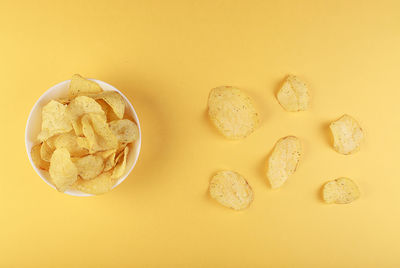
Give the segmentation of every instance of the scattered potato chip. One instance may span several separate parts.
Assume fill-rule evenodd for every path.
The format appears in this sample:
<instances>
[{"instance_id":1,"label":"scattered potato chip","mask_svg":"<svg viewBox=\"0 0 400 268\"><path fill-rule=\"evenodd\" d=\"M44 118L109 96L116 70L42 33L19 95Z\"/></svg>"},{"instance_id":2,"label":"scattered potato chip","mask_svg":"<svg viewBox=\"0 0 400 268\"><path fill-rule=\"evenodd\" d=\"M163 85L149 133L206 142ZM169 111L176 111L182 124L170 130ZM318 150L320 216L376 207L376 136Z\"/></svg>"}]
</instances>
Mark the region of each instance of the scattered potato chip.
<instances>
[{"instance_id":1,"label":"scattered potato chip","mask_svg":"<svg viewBox=\"0 0 400 268\"><path fill-rule=\"evenodd\" d=\"M344 178L339 178L328 182L323 186L323 198L326 203L346 204L352 202L360 197L360 192L358 187L356 183L350 179L342 177Z\"/></svg>"},{"instance_id":2,"label":"scattered potato chip","mask_svg":"<svg viewBox=\"0 0 400 268\"><path fill-rule=\"evenodd\" d=\"M97 99L96 101L102 108L106 115L107 121L108 122L114 121L119 119L113 110L110 106L110 105L106 103L103 99Z\"/></svg>"},{"instance_id":3,"label":"scattered potato chip","mask_svg":"<svg viewBox=\"0 0 400 268\"><path fill-rule=\"evenodd\" d=\"M126 167L126 162L129 149L128 147L125 147L124 152L119 154L115 160L115 167L114 169L111 177L114 179L117 179L122 176L125 171Z\"/></svg>"},{"instance_id":4,"label":"scattered potato chip","mask_svg":"<svg viewBox=\"0 0 400 268\"><path fill-rule=\"evenodd\" d=\"M334 139L334 149L338 152L345 155L353 153L359 151L360 144L363 139L363 131L358 122L354 118L346 114L336 121L335 121L330 124L330 128Z\"/></svg>"},{"instance_id":5,"label":"scattered potato chip","mask_svg":"<svg viewBox=\"0 0 400 268\"><path fill-rule=\"evenodd\" d=\"M293 75L289 75L279 91L277 95L277 98L282 107L286 110L291 112L304 111L308 109L310 96L309 95L309 91L307 86L304 82L300 81L297 77Z\"/></svg>"},{"instance_id":6,"label":"scattered potato chip","mask_svg":"<svg viewBox=\"0 0 400 268\"><path fill-rule=\"evenodd\" d=\"M211 179L210 183L209 190L211 197L218 201L221 205L237 210L241 210L246 208L252 203L253 199L253 192L250 186L244 177L237 173L233 171L220 171Z\"/></svg>"},{"instance_id":7,"label":"scattered potato chip","mask_svg":"<svg viewBox=\"0 0 400 268\"><path fill-rule=\"evenodd\" d=\"M109 123L110 128L113 133L121 143L130 143L138 139L139 137L139 130L136 124L130 120L128 119L123 119L121 120L116 120Z\"/></svg>"},{"instance_id":8,"label":"scattered potato chip","mask_svg":"<svg viewBox=\"0 0 400 268\"><path fill-rule=\"evenodd\" d=\"M78 138L83 138L81 137L77 137L73 132L69 132L69 133L60 134L54 142L54 147L58 149L59 148L66 148L69 152L72 158L73 157L78 157L86 155L89 153L87 149L88 148L83 147L78 144Z\"/></svg>"},{"instance_id":9,"label":"scattered potato chip","mask_svg":"<svg viewBox=\"0 0 400 268\"><path fill-rule=\"evenodd\" d=\"M250 97L240 90L236 88L227 86L222 86L211 90L208 101L208 113L212 122L219 131L228 139L240 139L244 138L253 132L258 125L260 120L257 112Z\"/></svg>"},{"instance_id":10,"label":"scattered potato chip","mask_svg":"<svg viewBox=\"0 0 400 268\"><path fill-rule=\"evenodd\" d=\"M93 179L89 180L78 179L74 185L73 186L74 189L87 193L95 195L98 195L106 193L112 190L113 185L114 186L115 182L116 181L111 178L111 171L106 172L100 174L100 175Z\"/></svg>"},{"instance_id":11,"label":"scattered potato chip","mask_svg":"<svg viewBox=\"0 0 400 268\"><path fill-rule=\"evenodd\" d=\"M268 167L267 176L272 188L278 188L282 186L286 181L290 175L294 173L296 169L300 159L302 153L302 149L300 141L297 137L292 136L289 136L279 139L268 161Z\"/></svg>"},{"instance_id":12,"label":"scattered potato chip","mask_svg":"<svg viewBox=\"0 0 400 268\"><path fill-rule=\"evenodd\" d=\"M110 91L106 91L99 94L90 96L97 100L101 99L105 101L112 109L116 116L120 119L122 119L124 115L125 107L125 102L123 98L118 92Z\"/></svg>"},{"instance_id":13,"label":"scattered potato chip","mask_svg":"<svg viewBox=\"0 0 400 268\"><path fill-rule=\"evenodd\" d=\"M82 130L82 126L80 120L81 116L88 113L95 113L101 115L106 121L106 116L102 108L96 101L89 97L85 96L78 96L69 103L67 110L69 115L71 119L72 125L74 129L77 136L81 136L83 134Z\"/></svg>"},{"instance_id":14,"label":"scattered potato chip","mask_svg":"<svg viewBox=\"0 0 400 268\"><path fill-rule=\"evenodd\" d=\"M69 117L67 113L67 106L64 105L56 101L52 100L42 108L42 127L41 132L38 137L38 140L42 141L46 140L54 135L62 133L69 132L72 128L71 123Z\"/></svg>"},{"instance_id":15,"label":"scattered potato chip","mask_svg":"<svg viewBox=\"0 0 400 268\"><path fill-rule=\"evenodd\" d=\"M31 157L34 164L37 168L45 170L49 170L50 163L45 161L41 158L41 152L40 154L41 148L41 144L37 144L31 148Z\"/></svg>"},{"instance_id":16,"label":"scattered potato chip","mask_svg":"<svg viewBox=\"0 0 400 268\"><path fill-rule=\"evenodd\" d=\"M64 148L59 148L61 149L56 149L53 153L51 158L49 171L52 179L56 187L59 191L64 192L68 186L72 185L77 179L78 171L75 165L72 161L69 154L68 150Z\"/></svg>"},{"instance_id":17,"label":"scattered potato chip","mask_svg":"<svg viewBox=\"0 0 400 268\"><path fill-rule=\"evenodd\" d=\"M75 96L85 94L91 94L100 93L103 91L101 87L95 82L84 78L80 75L76 74L72 76L69 87L69 95L71 96Z\"/></svg>"},{"instance_id":18,"label":"scattered potato chip","mask_svg":"<svg viewBox=\"0 0 400 268\"><path fill-rule=\"evenodd\" d=\"M41 160L42 158L45 161L50 162L51 157L54 150L55 149L50 148L46 141L44 141L41 146L40 151Z\"/></svg>"},{"instance_id":19,"label":"scattered potato chip","mask_svg":"<svg viewBox=\"0 0 400 268\"><path fill-rule=\"evenodd\" d=\"M93 153L98 151L105 150L114 149L118 147L118 141L116 137L110 129L103 116L98 114L90 113L83 116L82 119L83 132L88 141L89 145L89 151Z\"/></svg>"},{"instance_id":20,"label":"scattered potato chip","mask_svg":"<svg viewBox=\"0 0 400 268\"><path fill-rule=\"evenodd\" d=\"M74 162L78 170L78 174L81 178L85 180L89 180L94 178L98 176L103 170L104 168L104 164L103 159L101 156L91 155L87 155L87 156L79 158Z\"/></svg>"}]
</instances>

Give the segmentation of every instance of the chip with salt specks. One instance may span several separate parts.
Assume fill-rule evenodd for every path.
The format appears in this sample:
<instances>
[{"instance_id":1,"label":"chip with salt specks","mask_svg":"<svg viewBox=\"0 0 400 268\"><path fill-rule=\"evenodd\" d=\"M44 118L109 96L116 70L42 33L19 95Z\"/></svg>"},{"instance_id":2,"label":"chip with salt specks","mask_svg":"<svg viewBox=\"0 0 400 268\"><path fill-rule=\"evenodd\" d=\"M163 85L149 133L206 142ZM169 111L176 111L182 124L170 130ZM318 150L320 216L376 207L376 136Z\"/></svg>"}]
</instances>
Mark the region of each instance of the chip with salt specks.
<instances>
[{"instance_id":1,"label":"chip with salt specks","mask_svg":"<svg viewBox=\"0 0 400 268\"><path fill-rule=\"evenodd\" d=\"M78 174L78 169L72 161L68 150L64 148L59 148L61 149L56 149L53 153L51 158L49 172L52 179L56 187L59 191L63 192L71 185L77 180Z\"/></svg>"},{"instance_id":2,"label":"chip with salt specks","mask_svg":"<svg viewBox=\"0 0 400 268\"><path fill-rule=\"evenodd\" d=\"M125 147L123 152L120 153L115 160L115 166L113 170L112 177L113 179L117 179L122 176L125 171L126 167L127 156L129 152L129 148L127 147Z\"/></svg>"},{"instance_id":3,"label":"chip with salt specks","mask_svg":"<svg viewBox=\"0 0 400 268\"><path fill-rule=\"evenodd\" d=\"M97 99L96 101L102 108L106 115L107 121L108 122L109 122L120 119L118 117L110 106L110 105L106 103L103 99Z\"/></svg>"},{"instance_id":4,"label":"chip with salt specks","mask_svg":"<svg viewBox=\"0 0 400 268\"><path fill-rule=\"evenodd\" d=\"M277 95L277 98L282 107L286 110L291 112L304 111L308 109L309 105L310 98L310 94L307 85L303 82L296 76L292 75L289 75L279 91Z\"/></svg>"},{"instance_id":5,"label":"chip with salt specks","mask_svg":"<svg viewBox=\"0 0 400 268\"><path fill-rule=\"evenodd\" d=\"M31 157L34 164L38 169L47 170L48 172L50 164L50 163L46 161L44 161L41 157L41 152L40 154L41 148L41 144L37 144L31 148Z\"/></svg>"},{"instance_id":6,"label":"chip with salt specks","mask_svg":"<svg viewBox=\"0 0 400 268\"><path fill-rule=\"evenodd\" d=\"M74 162L78 170L78 174L81 178L85 180L89 180L94 178L96 177L103 171L104 167L104 162L102 157L101 156L93 155L89 155L79 158Z\"/></svg>"},{"instance_id":7,"label":"chip with salt specks","mask_svg":"<svg viewBox=\"0 0 400 268\"><path fill-rule=\"evenodd\" d=\"M95 195L98 195L106 193L112 190L113 185L114 187L115 181L111 177L112 170L107 172L104 172L95 178L90 180L85 180L81 179L77 180L75 184L74 183L73 188L79 191Z\"/></svg>"},{"instance_id":8,"label":"chip with salt specks","mask_svg":"<svg viewBox=\"0 0 400 268\"><path fill-rule=\"evenodd\" d=\"M87 94L94 94L99 93L103 91L101 87L95 82L84 78L80 75L76 74L72 76L69 87L69 95L71 96L75 96Z\"/></svg>"},{"instance_id":9,"label":"chip with salt specks","mask_svg":"<svg viewBox=\"0 0 400 268\"><path fill-rule=\"evenodd\" d=\"M118 139L120 143L130 143L138 139L139 137L139 130L136 124L132 121L128 119L123 119L121 120L116 120L109 123L109 126L111 130L117 138Z\"/></svg>"},{"instance_id":10,"label":"chip with salt specks","mask_svg":"<svg viewBox=\"0 0 400 268\"><path fill-rule=\"evenodd\" d=\"M106 91L96 95L91 95L91 97L97 100L101 99L105 101L112 109L116 116L120 119L122 119L124 115L125 109L125 102L123 98L118 92L110 91Z\"/></svg>"},{"instance_id":11,"label":"chip with salt specks","mask_svg":"<svg viewBox=\"0 0 400 268\"><path fill-rule=\"evenodd\" d=\"M346 204L352 202L360 197L360 192L358 187L356 183L351 179L342 177L328 182L323 186L323 198L326 203Z\"/></svg>"},{"instance_id":12,"label":"chip with salt specks","mask_svg":"<svg viewBox=\"0 0 400 268\"><path fill-rule=\"evenodd\" d=\"M357 152L364 137L364 134L362 129L358 122L352 117L346 114L340 118L336 121L335 121L330 124L330 128L333 136L334 142L333 146L336 151L342 154L348 155Z\"/></svg>"},{"instance_id":13,"label":"chip with salt specks","mask_svg":"<svg viewBox=\"0 0 400 268\"><path fill-rule=\"evenodd\" d=\"M44 141L53 136L57 134L68 132L72 129L71 121L67 112L67 106L53 100L52 100L42 108L42 126L40 134L38 136L38 141Z\"/></svg>"}]
</instances>

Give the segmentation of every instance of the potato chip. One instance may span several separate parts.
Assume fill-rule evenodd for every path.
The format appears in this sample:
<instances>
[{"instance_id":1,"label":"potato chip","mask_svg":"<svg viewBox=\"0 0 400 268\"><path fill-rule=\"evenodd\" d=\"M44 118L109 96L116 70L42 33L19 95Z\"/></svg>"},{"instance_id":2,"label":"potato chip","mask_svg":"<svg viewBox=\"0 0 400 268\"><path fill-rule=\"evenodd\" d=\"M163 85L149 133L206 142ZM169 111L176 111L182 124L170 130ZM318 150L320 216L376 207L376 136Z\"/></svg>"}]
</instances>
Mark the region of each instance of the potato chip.
<instances>
[{"instance_id":1,"label":"potato chip","mask_svg":"<svg viewBox=\"0 0 400 268\"><path fill-rule=\"evenodd\" d=\"M358 187L355 182L348 178L339 178L332 181L327 182L323 187L323 198L326 203L346 204L352 202L360 197L360 192Z\"/></svg>"},{"instance_id":2,"label":"potato chip","mask_svg":"<svg viewBox=\"0 0 400 268\"><path fill-rule=\"evenodd\" d=\"M90 148L89 142L87 138L85 137L77 137L77 143L79 147L89 150Z\"/></svg>"},{"instance_id":3,"label":"potato chip","mask_svg":"<svg viewBox=\"0 0 400 268\"><path fill-rule=\"evenodd\" d=\"M112 91L106 91L96 95L89 95L93 98L97 100L101 99L105 101L112 109L116 116L120 119L122 119L124 115L125 107L125 102L123 98L118 92Z\"/></svg>"},{"instance_id":4,"label":"potato chip","mask_svg":"<svg viewBox=\"0 0 400 268\"><path fill-rule=\"evenodd\" d=\"M306 84L298 79L295 75L289 75L279 91L277 95L277 98L282 107L286 110L291 112L304 111L308 109L310 97L308 88Z\"/></svg>"},{"instance_id":5,"label":"potato chip","mask_svg":"<svg viewBox=\"0 0 400 268\"><path fill-rule=\"evenodd\" d=\"M92 155L88 155L78 159L74 162L78 170L78 174L81 178L85 180L89 180L94 178L98 176L103 170L104 169L104 165L103 158L100 156Z\"/></svg>"},{"instance_id":6,"label":"potato chip","mask_svg":"<svg viewBox=\"0 0 400 268\"><path fill-rule=\"evenodd\" d=\"M55 135L46 140L47 145L54 151L56 149L55 145L55 141L58 137L60 135Z\"/></svg>"},{"instance_id":7,"label":"potato chip","mask_svg":"<svg viewBox=\"0 0 400 268\"><path fill-rule=\"evenodd\" d=\"M105 150L114 149L118 147L118 141L115 135L113 134L105 120L105 118L98 114L90 113L83 116L82 119L83 132L88 141L89 145L89 151L92 153L99 151Z\"/></svg>"},{"instance_id":8,"label":"potato chip","mask_svg":"<svg viewBox=\"0 0 400 268\"><path fill-rule=\"evenodd\" d=\"M47 170L48 172L50 164L50 163L45 161L42 159L40 154L41 148L41 144L36 144L38 145L33 146L31 150L31 157L34 164L38 169Z\"/></svg>"},{"instance_id":9,"label":"potato chip","mask_svg":"<svg viewBox=\"0 0 400 268\"><path fill-rule=\"evenodd\" d=\"M125 171L126 167L126 162L129 149L128 147L125 147L123 154L122 151L117 157L115 161L115 167L114 169L111 177L114 179L117 179L122 176Z\"/></svg>"},{"instance_id":10,"label":"potato chip","mask_svg":"<svg viewBox=\"0 0 400 268\"><path fill-rule=\"evenodd\" d=\"M116 149L112 149L110 150L99 152L97 152L96 155L101 156L104 161L104 170L102 171L108 171L112 169L115 165L115 163Z\"/></svg>"},{"instance_id":11,"label":"potato chip","mask_svg":"<svg viewBox=\"0 0 400 268\"><path fill-rule=\"evenodd\" d=\"M253 199L253 192L250 186L244 177L237 173L233 171L220 171L211 179L209 189L210 195L221 204L226 207L231 208L235 210L241 210L246 208L252 203Z\"/></svg>"},{"instance_id":12,"label":"potato chip","mask_svg":"<svg viewBox=\"0 0 400 268\"><path fill-rule=\"evenodd\" d=\"M78 157L86 155L89 153L87 149L88 148L83 147L78 144L78 138L82 138L83 137L78 137L72 132L68 132L70 133L65 133L58 136L54 143L55 148L66 148L69 152L72 158L73 157Z\"/></svg>"},{"instance_id":13,"label":"potato chip","mask_svg":"<svg viewBox=\"0 0 400 268\"><path fill-rule=\"evenodd\" d=\"M46 141L44 142L43 142L40 149L40 153L41 159L43 159L45 161L50 162L51 157L54 150L55 149L50 148Z\"/></svg>"},{"instance_id":14,"label":"potato chip","mask_svg":"<svg viewBox=\"0 0 400 268\"><path fill-rule=\"evenodd\" d=\"M41 132L38 136L38 140L44 141L53 136L57 134L68 132L72 129L71 123L67 111L67 106L64 105L56 101L52 100L42 108L42 127Z\"/></svg>"},{"instance_id":15,"label":"potato chip","mask_svg":"<svg viewBox=\"0 0 400 268\"><path fill-rule=\"evenodd\" d=\"M112 121L117 120L119 119L112 109L109 104L107 104L103 99L99 99L95 101L102 107L102 108L105 113L107 118L107 122L111 122Z\"/></svg>"},{"instance_id":16,"label":"potato chip","mask_svg":"<svg viewBox=\"0 0 400 268\"><path fill-rule=\"evenodd\" d=\"M84 78L80 75L76 74L72 76L69 87L69 95L72 96L77 96L79 95L100 93L103 91L101 87L95 82Z\"/></svg>"},{"instance_id":17,"label":"potato chip","mask_svg":"<svg viewBox=\"0 0 400 268\"><path fill-rule=\"evenodd\" d=\"M123 119L121 120L116 120L109 123L110 128L113 133L121 143L130 143L138 139L139 137L139 130L136 124L130 120L128 119Z\"/></svg>"},{"instance_id":18,"label":"potato chip","mask_svg":"<svg viewBox=\"0 0 400 268\"><path fill-rule=\"evenodd\" d=\"M64 148L59 148L61 149L56 149L53 153L51 158L49 171L52 179L56 187L59 191L64 192L68 186L72 185L77 179L78 173L77 167L75 165L72 161L69 154L68 150Z\"/></svg>"},{"instance_id":19,"label":"potato chip","mask_svg":"<svg viewBox=\"0 0 400 268\"><path fill-rule=\"evenodd\" d=\"M79 191L95 195L98 195L106 193L112 190L113 185L114 186L115 182L116 181L111 178L111 171L106 172L100 174L100 175L93 179L89 180L85 180L81 179L77 180L75 184L74 183L73 188Z\"/></svg>"},{"instance_id":20,"label":"potato chip","mask_svg":"<svg viewBox=\"0 0 400 268\"><path fill-rule=\"evenodd\" d=\"M260 120L257 112L250 97L240 90L236 88L226 86L222 86L211 90L208 101L208 113L212 122L219 131L228 139L240 139L244 138L253 132L258 125Z\"/></svg>"},{"instance_id":21,"label":"potato chip","mask_svg":"<svg viewBox=\"0 0 400 268\"><path fill-rule=\"evenodd\" d=\"M69 115L71 119L72 125L74 129L77 136L81 136L83 134L82 129L82 127L80 119L84 114L91 113L95 113L100 115L105 118L104 119L105 121L106 116L100 105L94 100L93 99L86 96L78 96L69 103L67 110Z\"/></svg>"},{"instance_id":22,"label":"potato chip","mask_svg":"<svg viewBox=\"0 0 400 268\"><path fill-rule=\"evenodd\" d=\"M272 188L278 188L282 186L286 181L290 175L294 173L296 169L300 159L302 153L302 149L300 141L297 137L291 136L286 137L282 138L277 142L273 151L268 161L268 167L267 176Z\"/></svg>"},{"instance_id":23,"label":"potato chip","mask_svg":"<svg viewBox=\"0 0 400 268\"><path fill-rule=\"evenodd\" d=\"M359 151L360 144L363 139L364 134L362 129L359 124L354 118L346 114L336 121L331 123L330 127L334 140L334 149L338 152L345 155L353 153Z\"/></svg>"}]
</instances>

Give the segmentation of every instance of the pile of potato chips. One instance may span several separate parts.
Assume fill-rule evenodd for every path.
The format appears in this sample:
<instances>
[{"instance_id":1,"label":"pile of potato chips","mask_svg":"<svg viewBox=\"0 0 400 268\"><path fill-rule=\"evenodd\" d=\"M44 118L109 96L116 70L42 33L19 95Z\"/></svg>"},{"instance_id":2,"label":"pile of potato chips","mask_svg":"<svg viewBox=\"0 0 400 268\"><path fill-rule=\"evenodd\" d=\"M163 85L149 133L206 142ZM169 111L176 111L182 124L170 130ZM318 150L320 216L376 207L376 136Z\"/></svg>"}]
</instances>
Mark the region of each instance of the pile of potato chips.
<instances>
[{"instance_id":1,"label":"pile of potato chips","mask_svg":"<svg viewBox=\"0 0 400 268\"><path fill-rule=\"evenodd\" d=\"M42 108L42 128L37 140L41 143L34 146L31 151L32 159L37 168L49 171L51 181L59 191L63 192L69 188L96 195L110 191L117 181L124 173L129 152L129 146L139 138L139 131L137 125L125 116L125 102L122 96L114 91L105 91L95 82L84 78L77 74L72 77L69 88L69 95L67 99L52 100Z\"/></svg>"}]
</instances>

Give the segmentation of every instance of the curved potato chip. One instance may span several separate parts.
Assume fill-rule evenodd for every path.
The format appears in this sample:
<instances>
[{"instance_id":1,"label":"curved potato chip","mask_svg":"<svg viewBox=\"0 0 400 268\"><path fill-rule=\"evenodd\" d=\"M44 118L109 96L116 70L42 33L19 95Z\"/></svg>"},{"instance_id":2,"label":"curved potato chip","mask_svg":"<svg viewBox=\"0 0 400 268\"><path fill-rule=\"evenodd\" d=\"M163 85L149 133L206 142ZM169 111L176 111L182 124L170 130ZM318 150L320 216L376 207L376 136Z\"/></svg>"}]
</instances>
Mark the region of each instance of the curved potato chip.
<instances>
[{"instance_id":1,"label":"curved potato chip","mask_svg":"<svg viewBox=\"0 0 400 268\"><path fill-rule=\"evenodd\" d=\"M41 159L43 159L45 161L50 162L51 157L54 150L55 149L50 148L50 147L47 143L47 141L46 141L44 142L43 142L40 149L40 153Z\"/></svg>"},{"instance_id":2,"label":"curved potato chip","mask_svg":"<svg viewBox=\"0 0 400 268\"><path fill-rule=\"evenodd\" d=\"M71 96L75 96L84 94L88 94L99 93L103 91L101 87L95 82L84 78L80 75L78 74L74 74L71 79L69 87L69 95Z\"/></svg>"},{"instance_id":3,"label":"curved potato chip","mask_svg":"<svg viewBox=\"0 0 400 268\"><path fill-rule=\"evenodd\" d=\"M89 180L94 178L98 176L103 170L104 168L104 164L102 156L88 155L77 159L74 163L78 170L78 174L81 178L85 180Z\"/></svg>"},{"instance_id":4,"label":"curved potato chip","mask_svg":"<svg viewBox=\"0 0 400 268\"><path fill-rule=\"evenodd\" d=\"M331 123L330 127L334 140L334 149L338 152L345 155L353 153L359 151L360 144L363 139L364 134L362 129L358 122L352 117L346 114L336 121Z\"/></svg>"},{"instance_id":5,"label":"curved potato chip","mask_svg":"<svg viewBox=\"0 0 400 268\"><path fill-rule=\"evenodd\" d=\"M252 203L253 199L253 192L250 186L244 177L236 172L232 171L220 171L211 179L209 189L210 195L221 204L226 207L231 208L237 210L241 210L246 208Z\"/></svg>"},{"instance_id":6,"label":"curved potato chip","mask_svg":"<svg viewBox=\"0 0 400 268\"><path fill-rule=\"evenodd\" d=\"M117 139L110 129L103 116L98 114L90 113L83 116L82 119L83 132L88 141L89 146L89 150L91 153L104 150L114 149L118 147L118 141Z\"/></svg>"},{"instance_id":7,"label":"curved potato chip","mask_svg":"<svg viewBox=\"0 0 400 268\"><path fill-rule=\"evenodd\" d=\"M240 90L236 88L226 86L222 86L211 90L208 101L208 113L212 122L219 131L228 139L240 139L244 138L253 132L258 125L260 120L257 112L250 97Z\"/></svg>"},{"instance_id":8,"label":"curved potato chip","mask_svg":"<svg viewBox=\"0 0 400 268\"><path fill-rule=\"evenodd\" d=\"M332 181L327 182L323 187L323 198L326 203L346 204L352 202L360 197L360 192L358 187L356 183L350 179L346 178L339 178Z\"/></svg>"},{"instance_id":9,"label":"curved potato chip","mask_svg":"<svg viewBox=\"0 0 400 268\"><path fill-rule=\"evenodd\" d=\"M102 171L108 171L114 167L115 163L115 161L116 149L112 149L110 150L99 152L97 152L96 155L101 156L104 161L104 170Z\"/></svg>"},{"instance_id":10,"label":"curved potato chip","mask_svg":"<svg viewBox=\"0 0 400 268\"><path fill-rule=\"evenodd\" d=\"M69 154L68 150L64 148L59 148L61 149L56 149L53 153L51 158L49 172L52 179L56 187L59 191L64 192L68 186L72 185L77 179L78 173L77 167L75 165L72 161Z\"/></svg>"},{"instance_id":11,"label":"curved potato chip","mask_svg":"<svg viewBox=\"0 0 400 268\"><path fill-rule=\"evenodd\" d=\"M112 109L109 104L108 104L102 99L98 99L96 100L102 108L105 113L107 118L107 122L114 121L119 119Z\"/></svg>"},{"instance_id":12,"label":"curved potato chip","mask_svg":"<svg viewBox=\"0 0 400 268\"><path fill-rule=\"evenodd\" d=\"M111 171L108 172L105 172L101 174L95 178L90 180L85 180L81 179L77 180L73 187L77 190L87 193L95 195L98 195L103 194L110 191L116 182L111 178Z\"/></svg>"},{"instance_id":13,"label":"curved potato chip","mask_svg":"<svg viewBox=\"0 0 400 268\"><path fill-rule=\"evenodd\" d=\"M90 96L97 100L101 99L105 101L112 109L116 116L120 119L122 119L124 115L125 107L125 102L123 98L118 92L112 91L106 91L96 95L92 95Z\"/></svg>"},{"instance_id":14,"label":"curved potato chip","mask_svg":"<svg viewBox=\"0 0 400 268\"><path fill-rule=\"evenodd\" d=\"M128 119L124 119L120 120L116 120L109 123L110 128L113 133L121 143L129 143L134 141L138 139L139 137L139 130L136 124L130 120Z\"/></svg>"},{"instance_id":15,"label":"curved potato chip","mask_svg":"<svg viewBox=\"0 0 400 268\"><path fill-rule=\"evenodd\" d=\"M41 148L41 144L36 144L38 145L33 146L31 150L31 157L34 164L37 168L45 170L49 170L50 163L45 161L42 159L40 154Z\"/></svg>"},{"instance_id":16,"label":"curved potato chip","mask_svg":"<svg viewBox=\"0 0 400 268\"><path fill-rule=\"evenodd\" d=\"M302 149L300 141L297 137L292 136L288 136L280 139L276 144L274 149L268 161L268 167L267 176L272 188L278 188L282 186L286 181L290 175L294 173L296 169L300 159L302 153Z\"/></svg>"},{"instance_id":17,"label":"curved potato chip","mask_svg":"<svg viewBox=\"0 0 400 268\"><path fill-rule=\"evenodd\" d=\"M67 111L67 106L64 105L56 101L52 100L42 108L42 126L40 134L38 136L38 140L44 141L53 136L57 134L68 132L72 129L71 123Z\"/></svg>"},{"instance_id":18,"label":"curved potato chip","mask_svg":"<svg viewBox=\"0 0 400 268\"><path fill-rule=\"evenodd\" d=\"M277 95L277 98L282 107L286 110L291 112L304 111L308 109L310 97L308 88L306 84L293 75L289 75L279 91Z\"/></svg>"},{"instance_id":19,"label":"curved potato chip","mask_svg":"<svg viewBox=\"0 0 400 268\"><path fill-rule=\"evenodd\" d=\"M117 179L122 176L125 171L126 167L126 162L129 149L128 147L125 147L123 154L122 151L117 157L115 161L115 167L114 169L111 177L114 179Z\"/></svg>"},{"instance_id":20,"label":"curved potato chip","mask_svg":"<svg viewBox=\"0 0 400 268\"><path fill-rule=\"evenodd\" d=\"M83 147L78 144L78 138L83 138L81 137L77 137L75 134L71 133L65 133L60 135L55 139L54 144L55 148L66 148L69 152L72 158L73 157L77 157L86 155L90 152L84 147Z\"/></svg>"},{"instance_id":21,"label":"curved potato chip","mask_svg":"<svg viewBox=\"0 0 400 268\"><path fill-rule=\"evenodd\" d=\"M56 136L53 136L46 140L47 145L53 150L57 149L55 148L55 144L54 144L56 139L57 139L59 135L54 135Z\"/></svg>"},{"instance_id":22,"label":"curved potato chip","mask_svg":"<svg viewBox=\"0 0 400 268\"><path fill-rule=\"evenodd\" d=\"M85 137L77 137L77 143L79 147L89 150L90 148L89 142L87 138Z\"/></svg>"}]
</instances>

